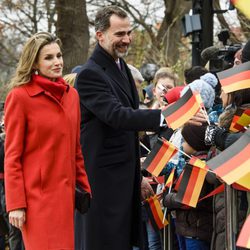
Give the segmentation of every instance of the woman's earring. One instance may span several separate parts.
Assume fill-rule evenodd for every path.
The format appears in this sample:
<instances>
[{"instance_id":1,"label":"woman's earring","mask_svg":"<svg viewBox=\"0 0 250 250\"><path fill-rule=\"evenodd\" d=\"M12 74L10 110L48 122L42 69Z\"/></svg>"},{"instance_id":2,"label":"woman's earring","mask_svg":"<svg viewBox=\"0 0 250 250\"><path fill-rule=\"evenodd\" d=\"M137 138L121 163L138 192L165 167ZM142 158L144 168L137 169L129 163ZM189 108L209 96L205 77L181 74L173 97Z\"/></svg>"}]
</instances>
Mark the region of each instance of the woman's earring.
<instances>
[{"instance_id":1,"label":"woman's earring","mask_svg":"<svg viewBox=\"0 0 250 250\"><path fill-rule=\"evenodd\" d=\"M39 70L35 69L34 74L37 75L38 75L38 71Z\"/></svg>"}]
</instances>

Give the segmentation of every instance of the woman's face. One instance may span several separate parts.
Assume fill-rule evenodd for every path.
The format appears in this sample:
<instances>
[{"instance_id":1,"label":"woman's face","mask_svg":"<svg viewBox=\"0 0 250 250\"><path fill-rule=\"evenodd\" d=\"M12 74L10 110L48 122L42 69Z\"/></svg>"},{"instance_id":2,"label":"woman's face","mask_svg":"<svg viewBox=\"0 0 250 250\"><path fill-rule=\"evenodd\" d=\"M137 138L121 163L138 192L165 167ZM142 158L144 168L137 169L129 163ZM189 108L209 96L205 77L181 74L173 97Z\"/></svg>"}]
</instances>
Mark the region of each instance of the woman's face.
<instances>
[{"instance_id":1,"label":"woman's face","mask_svg":"<svg viewBox=\"0 0 250 250\"><path fill-rule=\"evenodd\" d=\"M45 77L53 81L55 81L57 77L62 77L63 63L62 53L60 48L58 44L56 43L50 43L52 44L45 45L40 51L37 62L34 66L34 69L38 70L39 74L40 75Z\"/></svg>"},{"instance_id":2,"label":"woman's face","mask_svg":"<svg viewBox=\"0 0 250 250\"><path fill-rule=\"evenodd\" d=\"M169 78L161 78L157 81L156 86L154 89L154 94L156 98L160 104L160 105L164 105L164 97L167 92L171 89L174 88L174 80Z\"/></svg>"},{"instance_id":3,"label":"woman's face","mask_svg":"<svg viewBox=\"0 0 250 250\"><path fill-rule=\"evenodd\" d=\"M222 104L224 108L228 106L230 103L230 95L226 94L223 90L221 90L221 94L220 97L222 100Z\"/></svg>"}]
</instances>

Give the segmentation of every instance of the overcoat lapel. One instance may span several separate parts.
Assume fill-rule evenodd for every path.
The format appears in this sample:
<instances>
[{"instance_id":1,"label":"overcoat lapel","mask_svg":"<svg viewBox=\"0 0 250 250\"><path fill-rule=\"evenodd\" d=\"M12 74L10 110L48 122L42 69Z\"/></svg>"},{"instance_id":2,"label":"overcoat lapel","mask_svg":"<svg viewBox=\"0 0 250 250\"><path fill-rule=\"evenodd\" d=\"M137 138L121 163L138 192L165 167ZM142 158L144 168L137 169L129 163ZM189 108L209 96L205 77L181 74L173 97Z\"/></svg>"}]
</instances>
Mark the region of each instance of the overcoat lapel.
<instances>
[{"instance_id":1,"label":"overcoat lapel","mask_svg":"<svg viewBox=\"0 0 250 250\"><path fill-rule=\"evenodd\" d=\"M105 50L101 48L99 44L98 43L91 57L91 59L95 61L105 72L117 85L128 97L133 107L136 108L137 104L136 92L135 87L134 81L131 76L131 75L130 71L128 74L128 69L123 61L121 59L122 67L126 67L125 68L127 75L127 76L119 69L114 60Z\"/></svg>"}]
</instances>

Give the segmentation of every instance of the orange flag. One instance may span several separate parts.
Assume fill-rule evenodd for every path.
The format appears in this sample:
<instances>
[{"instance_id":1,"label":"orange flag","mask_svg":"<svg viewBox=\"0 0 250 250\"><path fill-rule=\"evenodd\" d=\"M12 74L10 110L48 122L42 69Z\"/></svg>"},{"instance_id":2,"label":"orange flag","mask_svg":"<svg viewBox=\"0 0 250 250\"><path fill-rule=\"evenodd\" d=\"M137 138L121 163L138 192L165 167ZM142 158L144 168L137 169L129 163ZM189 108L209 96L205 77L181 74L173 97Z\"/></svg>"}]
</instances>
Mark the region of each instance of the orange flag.
<instances>
[{"instance_id":1,"label":"orange flag","mask_svg":"<svg viewBox=\"0 0 250 250\"><path fill-rule=\"evenodd\" d=\"M200 194L206 175L208 170L207 169L189 165L186 165L184 169L184 173L180 183L176 197L176 200L181 203L192 207L196 207Z\"/></svg>"},{"instance_id":2,"label":"orange flag","mask_svg":"<svg viewBox=\"0 0 250 250\"><path fill-rule=\"evenodd\" d=\"M174 166L169 176L168 177L168 178L165 184L165 189L166 187L169 188L172 186L174 178L175 168Z\"/></svg>"},{"instance_id":3,"label":"orange flag","mask_svg":"<svg viewBox=\"0 0 250 250\"><path fill-rule=\"evenodd\" d=\"M203 161L198 158L194 156L193 155L189 161L189 164L203 169L208 169L208 166L207 166L205 161Z\"/></svg>"},{"instance_id":4,"label":"orange flag","mask_svg":"<svg viewBox=\"0 0 250 250\"><path fill-rule=\"evenodd\" d=\"M222 88L225 93L229 93L238 90L250 88L250 62L245 62L245 63L238 65L235 67L225 70L221 72L217 73L217 75L220 81L221 85Z\"/></svg>"},{"instance_id":5,"label":"orange flag","mask_svg":"<svg viewBox=\"0 0 250 250\"><path fill-rule=\"evenodd\" d=\"M246 175L250 173L250 160L249 156L250 148L250 129L248 129L238 140L229 147L223 151L218 155L207 162L207 164L215 173L217 175L222 179L229 185L233 183L238 181Z\"/></svg>"},{"instance_id":6,"label":"orange flag","mask_svg":"<svg viewBox=\"0 0 250 250\"><path fill-rule=\"evenodd\" d=\"M248 0L231 0L231 1L236 7L238 9L248 18L250 19L250 1Z\"/></svg>"},{"instance_id":7,"label":"orange flag","mask_svg":"<svg viewBox=\"0 0 250 250\"><path fill-rule=\"evenodd\" d=\"M250 228L250 216L249 214L242 228L236 244L238 247L242 247L250 249L250 232L249 234Z\"/></svg>"},{"instance_id":8,"label":"orange flag","mask_svg":"<svg viewBox=\"0 0 250 250\"><path fill-rule=\"evenodd\" d=\"M173 155L177 153L177 151L178 151L174 145L169 142L165 140L158 139L157 142L141 166L145 169L150 173L155 176L158 176L162 170L168 162Z\"/></svg>"},{"instance_id":9,"label":"orange flag","mask_svg":"<svg viewBox=\"0 0 250 250\"><path fill-rule=\"evenodd\" d=\"M164 228L167 224L168 226L168 221L165 219L163 224L163 219L164 215L162 211L160 203L156 195L147 199L144 206L147 210L150 220L151 223L155 230L158 230Z\"/></svg>"},{"instance_id":10,"label":"orange flag","mask_svg":"<svg viewBox=\"0 0 250 250\"><path fill-rule=\"evenodd\" d=\"M168 126L174 130L180 127L196 114L199 110L201 106L201 99L200 94L196 93L193 93L191 89L189 88L185 94L182 97L172 104L167 106L162 112L163 116L164 116Z\"/></svg>"}]
</instances>

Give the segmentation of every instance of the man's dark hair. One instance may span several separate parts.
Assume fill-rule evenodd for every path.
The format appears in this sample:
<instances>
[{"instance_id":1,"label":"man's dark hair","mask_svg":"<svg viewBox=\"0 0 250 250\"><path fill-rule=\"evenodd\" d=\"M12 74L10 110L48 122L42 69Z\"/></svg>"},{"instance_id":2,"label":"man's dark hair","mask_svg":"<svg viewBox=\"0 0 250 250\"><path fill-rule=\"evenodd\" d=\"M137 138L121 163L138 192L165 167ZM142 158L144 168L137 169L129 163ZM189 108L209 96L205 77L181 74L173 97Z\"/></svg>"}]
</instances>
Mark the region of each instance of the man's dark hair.
<instances>
[{"instance_id":1,"label":"man's dark hair","mask_svg":"<svg viewBox=\"0 0 250 250\"><path fill-rule=\"evenodd\" d=\"M185 70L184 73L185 80L187 84L189 84L195 80L200 78L203 75L209 72L208 71L206 68L205 68L201 66L194 66L190 68Z\"/></svg>"},{"instance_id":2,"label":"man's dark hair","mask_svg":"<svg viewBox=\"0 0 250 250\"><path fill-rule=\"evenodd\" d=\"M110 18L112 15L116 15L121 18L127 18L128 16L126 12L117 6L108 6L99 10L96 15L94 24L95 26L95 31L106 31L110 26Z\"/></svg>"}]
</instances>

